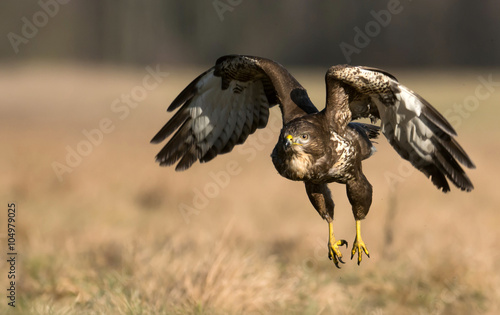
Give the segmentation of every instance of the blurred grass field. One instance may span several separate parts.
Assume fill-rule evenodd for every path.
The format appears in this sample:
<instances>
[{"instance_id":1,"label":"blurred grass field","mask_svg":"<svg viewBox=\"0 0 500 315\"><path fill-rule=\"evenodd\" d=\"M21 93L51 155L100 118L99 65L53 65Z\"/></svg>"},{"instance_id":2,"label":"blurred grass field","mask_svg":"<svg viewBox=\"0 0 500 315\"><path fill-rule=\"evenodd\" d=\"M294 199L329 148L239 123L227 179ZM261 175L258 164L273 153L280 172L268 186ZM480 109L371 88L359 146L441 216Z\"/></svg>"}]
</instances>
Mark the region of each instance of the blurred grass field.
<instances>
[{"instance_id":1,"label":"blurred grass field","mask_svg":"<svg viewBox=\"0 0 500 315\"><path fill-rule=\"evenodd\" d=\"M5 295L0 300L0 313L39 314L185 314L262 314L273 313L306 314L497 314L500 310L500 195L497 191L500 147L497 118L500 113L500 86L492 87L487 98L483 89L476 105L473 100L481 83L480 77L500 82L500 70L474 69L439 71L386 69L444 113L456 127L460 141L478 168L468 172L476 189L471 194L455 190L445 195L435 189L429 180L401 160L382 136L377 145L378 152L364 163L364 171L374 188L373 205L361 229L372 258L364 257L360 266L350 259L339 271L327 257L327 225L309 203L302 183L288 181L276 174L269 156L278 135L277 127L259 131L240 148L205 165L196 164L189 171L177 173L171 168L160 168L153 159L162 146L148 144L151 138L172 115L164 112L170 102L202 69L161 66L169 75L122 119L111 109L115 100L141 86L147 70L79 65L48 65L0 66L0 131L3 148L0 158L0 195L5 208L0 217L0 239L2 243L1 288L7 290L6 237L7 202L17 202L16 233L18 251L17 278L17 308L8 307ZM104 118L111 119L114 129L60 180L53 169L53 162L65 163L68 147L75 149L85 138L82 130L94 130ZM352 244L355 234L354 220L342 185L330 184L336 205L335 234ZM324 69L292 69L292 73L308 90L313 102L321 109L324 105ZM227 183L220 184L213 178L228 168L229 164L237 170ZM275 107L271 119L273 126L279 126L279 110ZM455 106L470 102L459 111ZM348 257L350 247L341 251Z\"/></svg>"}]
</instances>

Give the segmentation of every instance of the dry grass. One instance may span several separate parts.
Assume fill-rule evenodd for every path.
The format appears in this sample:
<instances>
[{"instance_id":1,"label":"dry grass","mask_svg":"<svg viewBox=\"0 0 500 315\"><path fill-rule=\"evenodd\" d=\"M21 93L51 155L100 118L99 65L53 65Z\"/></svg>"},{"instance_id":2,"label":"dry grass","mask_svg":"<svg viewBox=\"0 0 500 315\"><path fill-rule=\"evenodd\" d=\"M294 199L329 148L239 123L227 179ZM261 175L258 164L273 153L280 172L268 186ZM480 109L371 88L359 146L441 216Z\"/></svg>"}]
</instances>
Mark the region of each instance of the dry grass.
<instances>
[{"instance_id":1,"label":"dry grass","mask_svg":"<svg viewBox=\"0 0 500 315\"><path fill-rule=\"evenodd\" d=\"M349 260L340 271L326 258L327 227L308 202L302 184L288 181L276 175L269 157L276 135L260 132L240 150L219 158L207 165L197 165L183 174L159 167L152 160L159 148L147 142L169 116L163 112L169 102L199 70L182 75L182 69L168 69L171 75L122 121L109 109L113 100L140 83L146 71L69 66L52 67L31 65L24 67L2 67L0 73L1 131L4 147L0 160L0 192L3 203L14 201L18 204L17 240L19 249L17 311L21 314L110 314L185 314L293 313L302 314L469 314L498 313L500 309L500 233L500 196L496 190L500 149L495 139L499 134L495 118L499 113L500 91L496 91L457 126L461 141L479 167L471 175L477 189L469 195L455 190L445 195L434 189L428 180L416 172L407 175L406 166L382 138L379 142L377 154L365 163L365 172L375 188L372 210L363 224L364 238L372 256L359 266ZM458 73L401 73L400 79L444 111L474 93L478 75L489 75L485 69ZM103 117L111 118L116 128L60 183L50 165L54 161L64 162L66 145L74 147L84 138L81 131L95 128ZM178 209L181 204L192 206L195 192L213 184L210 172L217 173L236 163L240 174L230 177L230 185L222 188L186 223ZM356 230L343 186L331 184L336 206L336 234L352 242ZM323 70L311 72L297 71L297 77L310 91L316 104L324 104ZM2 264L0 270L1 287L6 287L6 266ZM387 183L389 174L401 176L397 185ZM0 312L11 311L3 297ZM7 217L2 210L1 223ZM3 222L0 231L5 233Z\"/></svg>"}]
</instances>

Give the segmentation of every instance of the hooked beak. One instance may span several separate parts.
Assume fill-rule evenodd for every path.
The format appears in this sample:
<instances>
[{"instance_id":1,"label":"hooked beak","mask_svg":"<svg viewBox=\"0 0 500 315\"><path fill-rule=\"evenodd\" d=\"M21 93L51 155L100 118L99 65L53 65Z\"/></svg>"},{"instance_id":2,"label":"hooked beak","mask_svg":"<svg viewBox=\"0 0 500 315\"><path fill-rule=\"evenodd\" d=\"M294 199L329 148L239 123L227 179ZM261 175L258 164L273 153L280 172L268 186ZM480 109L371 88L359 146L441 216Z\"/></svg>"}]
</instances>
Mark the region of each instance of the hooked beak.
<instances>
[{"instance_id":1,"label":"hooked beak","mask_svg":"<svg viewBox=\"0 0 500 315\"><path fill-rule=\"evenodd\" d=\"M291 136L290 134L285 137L286 138L285 143L285 147L287 147L287 148L291 146L292 145L302 145L301 143L297 143L294 139L292 135Z\"/></svg>"}]
</instances>

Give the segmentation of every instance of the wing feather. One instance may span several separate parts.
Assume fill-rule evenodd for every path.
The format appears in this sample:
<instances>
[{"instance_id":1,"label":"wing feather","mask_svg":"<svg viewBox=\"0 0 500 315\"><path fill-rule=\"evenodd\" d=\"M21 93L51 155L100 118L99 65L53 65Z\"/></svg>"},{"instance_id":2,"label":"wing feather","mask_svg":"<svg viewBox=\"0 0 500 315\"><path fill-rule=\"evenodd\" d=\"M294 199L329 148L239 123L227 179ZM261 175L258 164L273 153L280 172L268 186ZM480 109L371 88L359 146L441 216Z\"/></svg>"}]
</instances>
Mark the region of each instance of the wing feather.
<instances>
[{"instance_id":1,"label":"wing feather","mask_svg":"<svg viewBox=\"0 0 500 315\"><path fill-rule=\"evenodd\" d=\"M413 166L429 177L436 186L446 192L450 190L447 179L460 189L468 191L473 190L473 185L460 164L470 168L476 167L465 151L458 143L455 138L456 132L449 122L430 104L419 95L399 83L394 76L385 71L372 68L343 65L331 67L327 73L327 89L337 89L342 88L349 97L347 104L342 104L333 96L327 100L327 110L331 111L330 117L342 117L342 112L350 113L353 119L368 117L381 118L381 131L401 157L411 162Z\"/></svg>"},{"instance_id":2,"label":"wing feather","mask_svg":"<svg viewBox=\"0 0 500 315\"><path fill-rule=\"evenodd\" d=\"M180 110L176 112L172 118L166 123L150 142L155 143L159 143L163 141L182 125L186 120L190 118L190 112L188 108L189 104L190 103L186 103Z\"/></svg>"},{"instance_id":3,"label":"wing feather","mask_svg":"<svg viewBox=\"0 0 500 315\"><path fill-rule=\"evenodd\" d=\"M174 115L152 139L151 143L159 143L173 135L156 156L156 160L162 165L171 165L177 163L176 170L188 169L195 161L205 162L209 161L218 155L230 152L235 146L244 142L250 134L267 125L270 107L279 104L285 122L305 114L317 111L310 101L303 87L280 65L268 59L248 56L231 55L219 58L214 66L198 76L175 98L167 110L171 111L178 110ZM302 99L292 99L292 91L301 91Z\"/></svg>"}]
</instances>

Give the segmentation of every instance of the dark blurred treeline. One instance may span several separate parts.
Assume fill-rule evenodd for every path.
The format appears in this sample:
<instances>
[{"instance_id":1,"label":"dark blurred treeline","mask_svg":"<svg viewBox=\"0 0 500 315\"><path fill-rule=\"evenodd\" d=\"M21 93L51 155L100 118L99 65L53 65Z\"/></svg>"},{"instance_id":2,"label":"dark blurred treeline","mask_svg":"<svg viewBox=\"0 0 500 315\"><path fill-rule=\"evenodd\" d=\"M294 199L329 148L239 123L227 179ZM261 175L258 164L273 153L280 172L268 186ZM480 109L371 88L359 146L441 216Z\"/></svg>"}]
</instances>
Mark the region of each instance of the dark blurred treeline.
<instances>
[{"instance_id":1,"label":"dark blurred treeline","mask_svg":"<svg viewBox=\"0 0 500 315\"><path fill-rule=\"evenodd\" d=\"M132 0L51 0L29 1L3 0L0 4L1 31L0 62L21 62L25 60L78 60L88 62L124 64L179 63L207 64L222 54L241 53L266 56L287 64L331 65L337 63L407 66L500 66L500 0L471 1L467 0L390 0L378 1L356 0L315 1L293 0L284 1L224 0L188 1Z\"/></svg>"}]
</instances>

